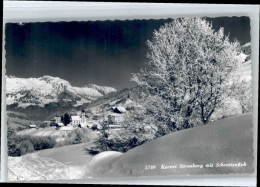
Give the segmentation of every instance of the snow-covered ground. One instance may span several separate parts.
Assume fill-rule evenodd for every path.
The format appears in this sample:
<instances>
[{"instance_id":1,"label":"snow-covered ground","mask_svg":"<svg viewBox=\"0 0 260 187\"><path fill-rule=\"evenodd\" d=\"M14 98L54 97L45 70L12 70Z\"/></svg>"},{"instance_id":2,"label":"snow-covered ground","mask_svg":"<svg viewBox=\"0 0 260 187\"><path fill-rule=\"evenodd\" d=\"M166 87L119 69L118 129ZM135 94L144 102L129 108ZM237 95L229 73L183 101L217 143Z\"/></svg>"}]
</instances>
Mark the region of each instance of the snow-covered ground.
<instances>
[{"instance_id":1,"label":"snow-covered ground","mask_svg":"<svg viewBox=\"0 0 260 187\"><path fill-rule=\"evenodd\" d=\"M242 64L241 72L240 76L242 80L244 80L248 82L252 80L252 61L250 60Z\"/></svg>"},{"instance_id":2,"label":"snow-covered ground","mask_svg":"<svg viewBox=\"0 0 260 187\"><path fill-rule=\"evenodd\" d=\"M108 162L108 159L112 159L116 158L121 155L123 154L123 153L115 151L106 151L101 153L100 153L92 157L92 158L89 163L89 166L93 166L98 165L102 162Z\"/></svg>"},{"instance_id":3,"label":"snow-covered ground","mask_svg":"<svg viewBox=\"0 0 260 187\"><path fill-rule=\"evenodd\" d=\"M253 173L253 159L252 114L246 114L217 121L207 125L172 133L146 143L131 150L123 154L118 152L110 151L101 153L93 157L86 152L85 148L90 147L91 143L73 145L40 151L17 158L11 157L8 158L8 164L9 178L11 181L26 180L57 180L61 179L65 180L76 179L126 177L182 175L219 174L242 173ZM245 166L237 167L216 167L216 164L226 164L246 164ZM207 164L213 164L213 167L205 167ZM146 169L150 166L157 166L153 169ZM180 169L180 165L186 166ZM202 165L202 168L196 167Z\"/></svg>"},{"instance_id":4,"label":"snow-covered ground","mask_svg":"<svg viewBox=\"0 0 260 187\"><path fill-rule=\"evenodd\" d=\"M88 143L73 145L40 151L22 156L23 157L8 157L8 177L10 181L27 181L31 180L35 181L44 180L63 180L82 179L91 178L92 169L92 165L115 158L123 154L121 153L112 151L104 152L98 155L93 157L86 152L85 148L86 148L92 145Z\"/></svg>"},{"instance_id":5,"label":"snow-covered ground","mask_svg":"<svg viewBox=\"0 0 260 187\"><path fill-rule=\"evenodd\" d=\"M40 128L38 129L32 128L34 129L28 129L20 131L17 132L18 135L25 135L40 136L62 136L62 133L66 133L55 129L57 127L48 127L44 128Z\"/></svg>"},{"instance_id":6,"label":"snow-covered ground","mask_svg":"<svg viewBox=\"0 0 260 187\"><path fill-rule=\"evenodd\" d=\"M106 178L121 177L159 176L166 175L189 175L212 174L249 173L253 173L253 150L252 113L229 118L214 122L205 126L196 127L194 128L176 132L170 134L151 141L139 146L108 162L104 160L102 164L98 163L93 167L93 177L102 177ZM217 167L218 164L238 164L242 164L246 163L246 166L236 167ZM184 165L195 166L190 168L180 166ZM213 163L213 167L207 167L205 165ZM147 168L147 166L154 166L157 168L151 169ZM202 168L198 167L194 167L198 166L202 165Z\"/></svg>"},{"instance_id":7,"label":"snow-covered ground","mask_svg":"<svg viewBox=\"0 0 260 187\"><path fill-rule=\"evenodd\" d=\"M21 157L9 157L8 160L8 177L10 181L17 181L50 180L66 180L79 179L83 177L85 173L83 168L82 168L78 166L67 165L50 158L42 157L40 157L36 154L31 154Z\"/></svg>"}]
</instances>

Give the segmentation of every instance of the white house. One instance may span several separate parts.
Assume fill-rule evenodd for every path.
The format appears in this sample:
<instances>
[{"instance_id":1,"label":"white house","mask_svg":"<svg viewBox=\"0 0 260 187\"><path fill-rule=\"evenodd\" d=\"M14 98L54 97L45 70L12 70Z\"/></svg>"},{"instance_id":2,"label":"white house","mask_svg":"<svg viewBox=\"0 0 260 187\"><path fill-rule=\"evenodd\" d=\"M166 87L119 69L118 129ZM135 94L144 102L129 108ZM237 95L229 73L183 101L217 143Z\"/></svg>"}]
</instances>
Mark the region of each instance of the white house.
<instances>
[{"instance_id":1,"label":"white house","mask_svg":"<svg viewBox=\"0 0 260 187\"><path fill-rule=\"evenodd\" d=\"M80 123L81 126L85 126L86 122L86 115L84 110L82 110L81 114L76 115L72 116L71 117L71 123L70 123L73 127L77 127Z\"/></svg>"},{"instance_id":2,"label":"white house","mask_svg":"<svg viewBox=\"0 0 260 187\"><path fill-rule=\"evenodd\" d=\"M74 126L78 126L81 122L81 117L79 116L71 116L71 125Z\"/></svg>"},{"instance_id":3,"label":"white house","mask_svg":"<svg viewBox=\"0 0 260 187\"><path fill-rule=\"evenodd\" d=\"M108 122L111 123L120 123L124 121L124 119L123 115L115 113L108 115Z\"/></svg>"}]
</instances>

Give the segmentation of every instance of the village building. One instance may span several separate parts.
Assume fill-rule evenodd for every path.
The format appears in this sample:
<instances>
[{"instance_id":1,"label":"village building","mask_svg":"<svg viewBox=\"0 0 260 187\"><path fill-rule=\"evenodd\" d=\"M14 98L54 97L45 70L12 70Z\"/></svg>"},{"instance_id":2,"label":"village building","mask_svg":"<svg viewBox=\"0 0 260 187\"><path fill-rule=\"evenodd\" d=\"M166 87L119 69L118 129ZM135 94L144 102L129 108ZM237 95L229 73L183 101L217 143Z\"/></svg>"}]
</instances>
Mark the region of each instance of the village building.
<instances>
[{"instance_id":1,"label":"village building","mask_svg":"<svg viewBox=\"0 0 260 187\"><path fill-rule=\"evenodd\" d=\"M63 123L59 123L55 126L58 127L63 127L65 125Z\"/></svg>"},{"instance_id":2,"label":"village building","mask_svg":"<svg viewBox=\"0 0 260 187\"><path fill-rule=\"evenodd\" d=\"M74 127L78 127L80 125L81 127L86 126L86 115L84 110L82 110L80 114L79 112L78 115L71 116L71 122L70 124Z\"/></svg>"},{"instance_id":3,"label":"village building","mask_svg":"<svg viewBox=\"0 0 260 187\"><path fill-rule=\"evenodd\" d=\"M61 121L61 117L57 116L56 115L53 119L55 120L55 123L60 123Z\"/></svg>"},{"instance_id":4,"label":"village building","mask_svg":"<svg viewBox=\"0 0 260 187\"><path fill-rule=\"evenodd\" d=\"M126 108L121 106L116 106L118 107L112 107L112 109L113 113L112 113L107 116L107 120L108 124L107 124L109 128L120 128L122 127L122 123L126 120L125 119L124 117L126 112L127 112Z\"/></svg>"},{"instance_id":5,"label":"village building","mask_svg":"<svg viewBox=\"0 0 260 187\"><path fill-rule=\"evenodd\" d=\"M56 123L56 130L59 130L60 128L66 126L62 123L58 123L57 125Z\"/></svg>"},{"instance_id":6,"label":"village building","mask_svg":"<svg viewBox=\"0 0 260 187\"><path fill-rule=\"evenodd\" d=\"M37 126L35 125L29 125L29 128L34 129L32 128L37 128Z\"/></svg>"},{"instance_id":7,"label":"village building","mask_svg":"<svg viewBox=\"0 0 260 187\"><path fill-rule=\"evenodd\" d=\"M56 130L57 129L64 131L67 131L72 128L77 127L85 127L86 125L86 114L84 110L82 110L81 113L77 113L77 115L72 115L71 117L71 121L66 127L61 121L61 117L56 117L58 116L53 117L50 121L50 126L56 126Z\"/></svg>"},{"instance_id":8,"label":"village building","mask_svg":"<svg viewBox=\"0 0 260 187\"><path fill-rule=\"evenodd\" d=\"M50 126L55 126L59 123L61 123L61 117L55 116L50 120L50 124L49 122Z\"/></svg>"},{"instance_id":9,"label":"village building","mask_svg":"<svg viewBox=\"0 0 260 187\"><path fill-rule=\"evenodd\" d=\"M71 116L71 125L74 126L78 126L81 122L81 117L79 116Z\"/></svg>"},{"instance_id":10,"label":"village building","mask_svg":"<svg viewBox=\"0 0 260 187\"><path fill-rule=\"evenodd\" d=\"M111 123L109 124L114 123L117 124L115 123L120 123L124 122L124 118L123 115L115 113L108 115L108 123Z\"/></svg>"}]
</instances>

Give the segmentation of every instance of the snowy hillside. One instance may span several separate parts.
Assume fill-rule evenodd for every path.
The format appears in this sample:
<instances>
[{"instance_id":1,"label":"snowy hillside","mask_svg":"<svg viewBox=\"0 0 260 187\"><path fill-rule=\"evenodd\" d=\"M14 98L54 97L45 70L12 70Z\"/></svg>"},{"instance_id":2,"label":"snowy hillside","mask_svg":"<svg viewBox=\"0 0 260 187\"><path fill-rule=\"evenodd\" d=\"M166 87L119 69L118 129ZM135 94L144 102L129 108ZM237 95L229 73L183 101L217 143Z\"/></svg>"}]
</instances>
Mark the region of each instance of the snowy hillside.
<instances>
[{"instance_id":1,"label":"snowy hillside","mask_svg":"<svg viewBox=\"0 0 260 187\"><path fill-rule=\"evenodd\" d=\"M35 105L39 106L44 107L45 104L54 103L62 101L71 102L75 106L77 106L94 100L105 95L105 94L117 91L113 88L109 87L105 87L94 85L82 87L74 87L67 81L57 77L45 76L37 78L18 78L11 76L6 76L6 104L9 105L17 103L19 107L26 107L31 105Z\"/></svg>"},{"instance_id":2,"label":"snowy hillside","mask_svg":"<svg viewBox=\"0 0 260 187\"><path fill-rule=\"evenodd\" d=\"M141 145L123 154L118 152L111 151L103 152L93 157L84 151L93 144L92 142L72 145L39 151L19 157L8 157L8 177L11 181L34 180L55 180L62 179L66 180L73 179L103 178L126 177L154 176L215 174L246 173L252 173L253 169L252 124L252 114L247 114L236 117L228 118L214 122L206 126L202 126L169 134ZM216 167L217 163L229 164L246 163L246 167ZM186 167L179 168L180 165L187 166L203 165L203 168L195 167ZM156 165L155 169L145 169L146 166ZM204 167L211 162L214 167ZM170 166L176 165L176 169Z\"/></svg>"},{"instance_id":3,"label":"snowy hillside","mask_svg":"<svg viewBox=\"0 0 260 187\"><path fill-rule=\"evenodd\" d=\"M99 98L92 102L86 104L86 108L96 114L105 115L103 114L107 115L110 112L113 107L121 107L125 108L128 112L133 111L138 109L137 113L140 113L140 108L142 107L140 103L138 103L138 99L137 99L141 91L141 88L137 86L137 87L125 89L116 92L112 92L104 96Z\"/></svg>"},{"instance_id":4,"label":"snowy hillside","mask_svg":"<svg viewBox=\"0 0 260 187\"><path fill-rule=\"evenodd\" d=\"M240 79L242 82L242 80L247 81L247 82L252 80L252 77L251 72L252 74L251 68L252 64L251 59L251 44L249 43L247 43L242 46L241 47L241 52L238 58L240 58L242 62L239 67L237 71L234 76L236 76L236 79Z\"/></svg>"},{"instance_id":5,"label":"snowy hillside","mask_svg":"<svg viewBox=\"0 0 260 187\"><path fill-rule=\"evenodd\" d=\"M132 177L143 176L155 176L178 175L218 174L241 173L253 173L253 167L252 126L252 114L244 114L244 115L223 119L212 123L206 126L202 126L172 133L146 143L112 159L112 160L108 157L101 162L103 163L97 163L92 166L90 175L94 178ZM242 167L219 167L221 163L226 164L239 164L246 163L246 166ZM213 163L212 167L205 167L208 163ZM155 169L145 168L148 166L155 166ZM203 166L201 167L192 167L194 166Z\"/></svg>"}]
</instances>

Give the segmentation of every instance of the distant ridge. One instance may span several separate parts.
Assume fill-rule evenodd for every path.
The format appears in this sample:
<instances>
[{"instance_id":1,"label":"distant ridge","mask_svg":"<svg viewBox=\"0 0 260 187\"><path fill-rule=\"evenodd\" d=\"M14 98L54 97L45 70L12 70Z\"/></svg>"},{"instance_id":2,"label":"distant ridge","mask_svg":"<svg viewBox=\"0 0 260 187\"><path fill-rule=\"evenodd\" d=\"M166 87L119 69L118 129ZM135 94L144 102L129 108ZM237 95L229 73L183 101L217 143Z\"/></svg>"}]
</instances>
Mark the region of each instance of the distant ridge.
<instances>
[{"instance_id":1,"label":"distant ridge","mask_svg":"<svg viewBox=\"0 0 260 187\"><path fill-rule=\"evenodd\" d=\"M54 77L46 75L38 78L18 78L14 76L5 76L6 80L6 101L7 105L15 104L19 107L25 108L29 106L38 106L43 107L47 104L53 103L57 103L63 101L71 102L73 106L77 106L86 103L90 102L111 92L116 92L116 89L111 87L105 86L100 86L93 84L83 87L74 87L67 81L58 77Z\"/></svg>"}]
</instances>

